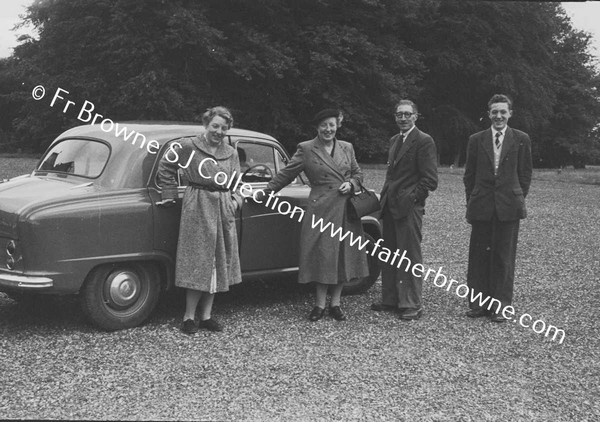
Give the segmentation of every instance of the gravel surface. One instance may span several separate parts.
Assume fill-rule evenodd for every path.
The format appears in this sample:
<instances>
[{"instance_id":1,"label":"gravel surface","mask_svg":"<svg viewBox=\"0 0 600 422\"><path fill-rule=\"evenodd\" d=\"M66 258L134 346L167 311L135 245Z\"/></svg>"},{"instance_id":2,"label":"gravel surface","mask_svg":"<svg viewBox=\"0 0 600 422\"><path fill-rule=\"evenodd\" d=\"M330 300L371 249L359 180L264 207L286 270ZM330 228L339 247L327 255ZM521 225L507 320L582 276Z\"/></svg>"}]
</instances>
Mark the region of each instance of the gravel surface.
<instances>
[{"instance_id":1,"label":"gravel surface","mask_svg":"<svg viewBox=\"0 0 600 422\"><path fill-rule=\"evenodd\" d=\"M365 295L343 298L342 305L349 318L345 323L326 318L314 324L305 319L313 304L312 290L288 281L257 281L235 286L230 293L217 296L213 316L226 327L223 333L201 332L189 338L178 331L183 305L181 294L165 298L149 322L138 328L111 333L95 331L82 316L75 298L42 298L32 303L16 303L0 293L0 418L243 420L306 420L535 421L600 420L600 329L593 316L600 303L599 281L600 265L600 186L534 181L528 198L529 218L521 224L514 303L518 315L526 312L566 331L563 345L515 324L494 324L485 319L465 318L466 300L426 282L424 286L425 313L421 321L403 322L394 315L369 311L369 304L380 299L380 281ZM440 187L429 199L425 216L423 250L426 266L443 269L444 274L461 281L465 280L469 227L464 221L464 197L460 173L440 172ZM367 169L367 186L380 189L383 179L383 170Z\"/></svg>"}]
</instances>

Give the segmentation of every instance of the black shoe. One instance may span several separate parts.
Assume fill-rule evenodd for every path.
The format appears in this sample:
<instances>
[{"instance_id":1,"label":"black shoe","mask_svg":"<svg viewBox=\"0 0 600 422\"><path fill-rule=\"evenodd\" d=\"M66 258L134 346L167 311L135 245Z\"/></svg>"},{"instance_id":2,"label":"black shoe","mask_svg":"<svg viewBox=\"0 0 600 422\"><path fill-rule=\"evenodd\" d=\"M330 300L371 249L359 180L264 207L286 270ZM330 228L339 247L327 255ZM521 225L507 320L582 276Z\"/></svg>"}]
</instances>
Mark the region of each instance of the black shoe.
<instances>
[{"instance_id":1,"label":"black shoe","mask_svg":"<svg viewBox=\"0 0 600 422\"><path fill-rule=\"evenodd\" d=\"M371 310L379 312L383 311L388 312L396 312L399 310L396 306L384 304L385 303L373 303L371 306Z\"/></svg>"},{"instance_id":2,"label":"black shoe","mask_svg":"<svg viewBox=\"0 0 600 422\"><path fill-rule=\"evenodd\" d=\"M489 313L487 310L483 309L470 309L470 310L466 312L466 316L473 318L483 317L489 315Z\"/></svg>"},{"instance_id":3,"label":"black shoe","mask_svg":"<svg viewBox=\"0 0 600 422\"><path fill-rule=\"evenodd\" d=\"M498 323L502 323L507 321L507 318L498 313L493 313L491 316L491 321L494 322Z\"/></svg>"},{"instance_id":4,"label":"black shoe","mask_svg":"<svg viewBox=\"0 0 600 422\"><path fill-rule=\"evenodd\" d=\"M188 319L184 321L183 322L180 329L184 333L189 335L194 334L198 332L198 326L194 320L192 319Z\"/></svg>"},{"instance_id":5,"label":"black shoe","mask_svg":"<svg viewBox=\"0 0 600 422\"><path fill-rule=\"evenodd\" d=\"M324 315L325 309L317 306L315 306L309 315L309 320L314 322L320 320Z\"/></svg>"},{"instance_id":6,"label":"black shoe","mask_svg":"<svg viewBox=\"0 0 600 422\"><path fill-rule=\"evenodd\" d=\"M400 315L400 319L405 320L417 320L421 317L423 312L422 308L414 309L415 308L411 309L408 309L405 311Z\"/></svg>"},{"instance_id":7,"label":"black shoe","mask_svg":"<svg viewBox=\"0 0 600 422\"><path fill-rule=\"evenodd\" d=\"M340 321L345 321L346 317L340 307L341 306L334 306L330 308L329 313L335 320Z\"/></svg>"},{"instance_id":8,"label":"black shoe","mask_svg":"<svg viewBox=\"0 0 600 422\"><path fill-rule=\"evenodd\" d=\"M222 326L213 319L211 318L206 320L200 321L199 326L201 328L206 329L210 331L217 332L219 332L223 330Z\"/></svg>"}]
</instances>

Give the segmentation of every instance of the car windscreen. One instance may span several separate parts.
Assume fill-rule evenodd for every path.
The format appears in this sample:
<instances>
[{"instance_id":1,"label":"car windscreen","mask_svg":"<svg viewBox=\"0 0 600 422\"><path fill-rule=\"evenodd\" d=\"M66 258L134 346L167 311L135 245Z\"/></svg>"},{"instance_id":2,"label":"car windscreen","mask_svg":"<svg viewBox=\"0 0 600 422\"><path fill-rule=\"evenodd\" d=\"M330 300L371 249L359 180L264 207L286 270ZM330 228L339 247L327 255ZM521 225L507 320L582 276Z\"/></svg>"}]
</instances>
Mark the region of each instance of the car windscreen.
<instances>
[{"instance_id":1,"label":"car windscreen","mask_svg":"<svg viewBox=\"0 0 600 422\"><path fill-rule=\"evenodd\" d=\"M96 141L76 139L67 139L56 144L48 151L41 161L35 173L46 172L69 174L90 178L96 178L101 174L107 162L110 153L110 149L106 144Z\"/></svg>"}]
</instances>

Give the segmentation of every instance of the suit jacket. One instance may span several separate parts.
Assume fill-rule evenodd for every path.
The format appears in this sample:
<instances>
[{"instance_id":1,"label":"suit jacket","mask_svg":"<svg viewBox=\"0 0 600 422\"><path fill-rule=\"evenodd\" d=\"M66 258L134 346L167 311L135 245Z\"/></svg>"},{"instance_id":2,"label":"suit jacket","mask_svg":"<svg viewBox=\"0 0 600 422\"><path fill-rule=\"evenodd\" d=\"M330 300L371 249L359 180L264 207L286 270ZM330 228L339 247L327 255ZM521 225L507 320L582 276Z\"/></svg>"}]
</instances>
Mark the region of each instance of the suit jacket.
<instances>
[{"instance_id":1,"label":"suit jacket","mask_svg":"<svg viewBox=\"0 0 600 422\"><path fill-rule=\"evenodd\" d=\"M431 136L421 131L415 126L401 146L397 144L401 134L394 135L390 140L390 147L386 177L380 198L382 209L386 204L394 219L400 219L406 217L416 204L424 206L430 191L434 191L437 187L438 182L437 171L437 153L435 144ZM400 148L399 153L396 148Z\"/></svg>"},{"instance_id":2,"label":"suit jacket","mask_svg":"<svg viewBox=\"0 0 600 422\"><path fill-rule=\"evenodd\" d=\"M467 203L467 221L490 221L495 212L500 221L510 221L526 218L527 214L525 203L525 198L529 190L532 174L531 142L529 136L524 132L508 127L503 141L497 175L494 174L494 160L493 137L491 128L472 135L469 139L467 150L467 159L465 167L464 181Z\"/></svg>"}]
</instances>

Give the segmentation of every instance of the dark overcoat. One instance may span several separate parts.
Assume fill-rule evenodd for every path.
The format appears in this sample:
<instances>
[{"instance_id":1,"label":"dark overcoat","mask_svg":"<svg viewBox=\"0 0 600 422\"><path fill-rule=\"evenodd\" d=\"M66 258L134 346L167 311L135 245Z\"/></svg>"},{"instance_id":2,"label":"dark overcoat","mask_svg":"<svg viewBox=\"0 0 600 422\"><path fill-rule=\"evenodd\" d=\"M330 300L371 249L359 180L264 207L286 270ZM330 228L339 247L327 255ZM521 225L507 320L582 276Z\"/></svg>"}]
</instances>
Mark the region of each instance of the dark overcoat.
<instances>
[{"instance_id":1,"label":"dark overcoat","mask_svg":"<svg viewBox=\"0 0 600 422\"><path fill-rule=\"evenodd\" d=\"M529 136L524 132L508 127L503 142L497 174L495 176L494 167L493 137L491 128L472 135L469 139L467 150L467 160L465 166L464 182L467 202L467 210L466 217L469 222L476 221L491 221L495 212L499 221L512 221L526 218L527 214L525 203L525 198L529 190L532 176L531 142Z\"/></svg>"},{"instance_id":2,"label":"dark overcoat","mask_svg":"<svg viewBox=\"0 0 600 422\"><path fill-rule=\"evenodd\" d=\"M214 155L209 152L204 135L179 139L173 143L159 162L158 177L159 185L162 186L162 199L172 199L177 197L177 169L181 167L190 184L185 191L183 199L176 262L176 278L175 282L177 286L211 293L227 291L231 285L241 282L241 274L235 218L235 200L241 206L241 196L226 190L214 190L223 188L224 174L214 179L218 172L222 172L230 178L235 177L240 171L238 154L234 148L224 143L219 146Z\"/></svg>"},{"instance_id":3,"label":"dark overcoat","mask_svg":"<svg viewBox=\"0 0 600 422\"><path fill-rule=\"evenodd\" d=\"M278 191L291 182L299 174L304 171L309 180L311 187L307 209L302 222L299 267L299 283L317 282L327 284L337 284L368 275L367 259L365 249L359 250L358 244L350 245L351 235L356 239L360 236L363 243L365 239L360 220L349 218L347 211L347 200L350 194L344 195L337 191L341 184L347 181L351 183L356 191L360 188L363 177L361 170L357 163L352 144L337 139L333 157L325 151L324 144L316 138L299 144L296 152L287 166L279 172L266 188ZM340 227L340 234L331 236ZM340 237L346 233L350 234L340 241ZM326 230L320 229L330 223ZM318 223L322 218L322 225Z\"/></svg>"}]
</instances>

